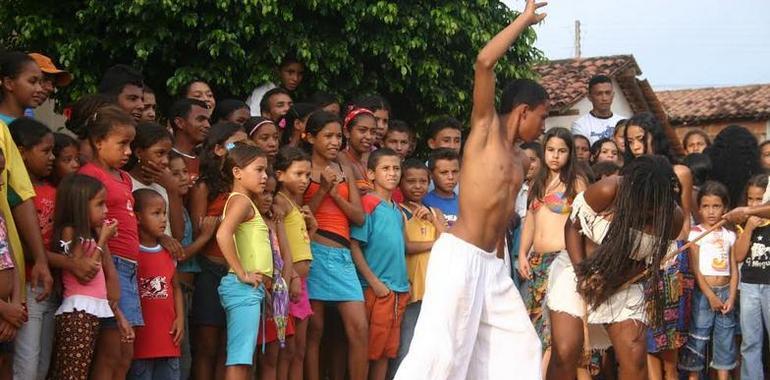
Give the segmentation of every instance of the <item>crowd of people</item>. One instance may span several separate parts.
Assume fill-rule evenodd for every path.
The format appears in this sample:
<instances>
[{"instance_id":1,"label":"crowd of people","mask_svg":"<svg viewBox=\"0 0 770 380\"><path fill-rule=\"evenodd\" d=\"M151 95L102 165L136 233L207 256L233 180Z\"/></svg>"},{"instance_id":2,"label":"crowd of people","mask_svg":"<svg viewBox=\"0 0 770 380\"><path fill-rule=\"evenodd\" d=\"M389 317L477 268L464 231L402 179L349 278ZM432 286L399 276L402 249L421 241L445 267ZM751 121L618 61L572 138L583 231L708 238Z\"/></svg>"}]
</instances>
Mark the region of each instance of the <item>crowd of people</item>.
<instances>
[{"instance_id":1,"label":"crowd of people","mask_svg":"<svg viewBox=\"0 0 770 380\"><path fill-rule=\"evenodd\" d=\"M741 125L725 127L713 140L701 130L688 131L682 141L686 154L678 156L659 121L648 112L625 117L612 113L613 80L599 74L586 83L593 109L568 128L555 127L543 132L549 94L533 80L516 80L505 86L496 112L494 105L494 65L526 27L543 19L530 0L525 11L478 54L470 137L464 134L463 115L437 117L428 125L424 141L418 141L414 128L396 116L383 96L365 95L346 103L321 91L305 99L295 99L305 68L302 62L290 57L276 66L276 82L260 85L246 100L218 98L207 82L197 79L181 87L168 110L158 110L155 94L137 69L119 63L104 72L96 94L85 95L67 107L66 131L55 132L31 112L75 79L42 53L0 52L0 379L322 379L511 378L510 366L525 378L702 378L710 367L718 378L764 379L763 324L770 327L770 256L764 239L770 239L770 212L760 206L769 200L770 140L761 143ZM414 157L421 142L430 150L427 159Z\"/></svg>"}]
</instances>

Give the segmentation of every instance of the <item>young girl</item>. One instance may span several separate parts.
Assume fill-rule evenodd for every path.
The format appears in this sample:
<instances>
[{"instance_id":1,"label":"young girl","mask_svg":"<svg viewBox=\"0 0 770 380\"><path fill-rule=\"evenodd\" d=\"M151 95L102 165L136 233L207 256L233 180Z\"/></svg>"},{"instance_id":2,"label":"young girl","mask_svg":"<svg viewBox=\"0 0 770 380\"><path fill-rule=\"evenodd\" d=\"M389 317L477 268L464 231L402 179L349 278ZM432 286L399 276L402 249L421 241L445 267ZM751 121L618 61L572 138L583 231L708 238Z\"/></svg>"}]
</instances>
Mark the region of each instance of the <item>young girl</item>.
<instances>
[{"instance_id":1,"label":"young girl","mask_svg":"<svg viewBox=\"0 0 770 380\"><path fill-rule=\"evenodd\" d=\"M524 222L519 250L519 273L525 281L524 301L529 311L530 317L540 338L544 352L543 363L544 372L547 367L550 354L550 332L547 322L547 316L544 312L545 294L548 287L548 276L551 264L565 248L564 234L558 233L565 223L571 211L571 204L576 194L585 188L586 182L578 175L575 165L576 159L571 132L564 128L552 128L544 136L544 163L535 177L530 188L527 217Z\"/></svg>"},{"instance_id":2,"label":"young girl","mask_svg":"<svg viewBox=\"0 0 770 380\"><path fill-rule=\"evenodd\" d=\"M52 153L54 145L54 136L44 124L29 118L23 117L12 122L9 126L11 135L18 146L36 193L34 201L44 245L49 247L53 228L54 208L56 200L56 188L44 179L51 174L54 157ZM36 300L38 293L28 280L26 284L27 292L26 303L30 319L18 332L15 344L14 371L16 377L37 379L39 374L43 376L47 373L50 360L54 321L54 313L58 305L58 298L52 296L40 302ZM24 268L31 269L34 263L27 260ZM26 279L31 278L27 272Z\"/></svg>"},{"instance_id":3,"label":"young girl","mask_svg":"<svg viewBox=\"0 0 770 380\"><path fill-rule=\"evenodd\" d=\"M267 178L267 159L260 149L243 143L228 143L223 173L232 184L232 190L226 201L222 216L222 222L216 234L217 242L229 267L229 273L222 278L218 291L227 316L227 347L226 378L231 380L246 379L250 376L257 341L260 312L260 306L265 294L265 285L273 274L273 262L268 229L253 200L264 191Z\"/></svg>"},{"instance_id":4,"label":"young girl","mask_svg":"<svg viewBox=\"0 0 770 380\"><path fill-rule=\"evenodd\" d=\"M182 197L179 193L179 185L177 179L173 177L168 169L168 157L172 147L172 138L168 130L153 122L143 122L136 126L136 136L131 145L133 154L132 161L127 165L132 183L132 190L147 188L154 190L162 196L167 207L167 225L165 230L166 234L180 240L183 238L184 230L183 209L184 209Z\"/></svg>"},{"instance_id":5,"label":"young girl","mask_svg":"<svg viewBox=\"0 0 770 380\"><path fill-rule=\"evenodd\" d=\"M88 137L88 131L93 121L93 116L99 108L112 104L112 100L108 96L97 94L83 96L72 105L65 110L69 113L68 119L65 123L66 128L77 136L79 143L79 155L78 159L81 164L90 161L92 157L92 149Z\"/></svg>"},{"instance_id":6,"label":"young girl","mask_svg":"<svg viewBox=\"0 0 770 380\"><path fill-rule=\"evenodd\" d=\"M175 273L175 260L168 251L159 244L159 238L166 236L166 204L161 194L150 188L134 190L135 206L134 210L138 219L140 246L137 275L143 316L146 324L136 329L136 340L134 356L128 378L133 380L152 379L180 379L180 345L184 332L184 304L181 289Z\"/></svg>"},{"instance_id":7,"label":"young girl","mask_svg":"<svg viewBox=\"0 0 770 380\"><path fill-rule=\"evenodd\" d=\"M62 133L54 133L54 145L53 149L54 161L50 178L50 182L57 185L68 174L76 173L80 169L79 150L79 143L71 137Z\"/></svg>"},{"instance_id":8,"label":"young girl","mask_svg":"<svg viewBox=\"0 0 770 380\"><path fill-rule=\"evenodd\" d=\"M625 129L628 122L628 119L622 119L617 122L613 134L613 139L615 142L620 154L619 159L622 161L624 157L625 149L626 151Z\"/></svg>"},{"instance_id":9,"label":"young girl","mask_svg":"<svg viewBox=\"0 0 770 380\"><path fill-rule=\"evenodd\" d=\"M293 380L302 380L306 345L307 331L309 318L313 314L307 292L307 279L312 259L310 244L310 237L314 235L317 228L315 219L307 206L303 206L303 195L309 186L311 169L310 157L300 149L292 147L284 147L279 151L274 167L279 186L274 208L276 212L284 216L284 225L293 263L293 267L299 278L289 280L290 282L299 281L301 286L301 291L297 300L292 300L289 306L289 313L294 320L295 334L293 341L288 342L289 349L294 343L293 354L288 377Z\"/></svg>"},{"instance_id":10,"label":"young girl","mask_svg":"<svg viewBox=\"0 0 770 380\"><path fill-rule=\"evenodd\" d=\"M281 146L285 146L300 147L305 134L305 127L309 115L320 107L310 103L295 103L292 106L284 117L284 125L281 137Z\"/></svg>"},{"instance_id":11,"label":"young girl","mask_svg":"<svg viewBox=\"0 0 770 380\"><path fill-rule=\"evenodd\" d=\"M353 108L362 108L370 110L374 115L376 122L376 128L373 134L372 145L376 147L381 147L384 137L388 130L391 110L391 107L388 101L382 96L373 93L372 95L364 96L355 100Z\"/></svg>"},{"instance_id":12,"label":"young girl","mask_svg":"<svg viewBox=\"0 0 770 380\"><path fill-rule=\"evenodd\" d=\"M614 163L618 163L619 158L617 145L613 139L607 138L601 138L594 143L591 147L591 163L594 164L603 161L609 161Z\"/></svg>"},{"instance_id":13,"label":"young girl","mask_svg":"<svg viewBox=\"0 0 770 380\"><path fill-rule=\"evenodd\" d=\"M192 346L196 348L193 353L192 368L193 375L197 378L206 379L223 376L225 355L225 313L220 302L217 288L227 271L227 264L216 241L212 239L196 258L201 270L195 277L192 305L188 321L192 326ZM191 191L189 205L194 235L202 233L201 220L208 215L219 218L222 214L227 197L231 189L222 171L227 144L247 140L247 135L239 125L230 123L224 123L213 126L202 147L201 162L201 176Z\"/></svg>"},{"instance_id":14,"label":"young girl","mask_svg":"<svg viewBox=\"0 0 770 380\"><path fill-rule=\"evenodd\" d=\"M0 122L8 124L15 119L23 116L26 109L31 108L36 108L48 97L42 86L43 74L35 61L25 53L17 51L13 51L0 54L0 98Z\"/></svg>"},{"instance_id":15,"label":"young girl","mask_svg":"<svg viewBox=\"0 0 770 380\"><path fill-rule=\"evenodd\" d=\"M93 159L81 168L79 173L93 177L100 181L106 190L107 217L118 221L119 225L116 235L108 241L113 263L119 276L120 292L119 308L131 327L142 326L143 322L136 279L137 256L139 251L139 244L136 220L133 209L132 185L130 175L120 169L128 162L131 152L130 146L135 136L135 122L132 117L116 106L105 106L96 112L89 130L89 139L93 152ZM125 377L133 355L133 332L121 335L114 322L104 322L97 347L93 376L99 378Z\"/></svg>"},{"instance_id":16,"label":"young girl","mask_svg":"<svg viewBox=\"0 0 770 380\"><path fill-rule=\"evenodd\" d=\"M0 212L0 375L4 378L13 378L14 342L18 330L28 319L27 313L22 303L22 294L20 290L20 284L13 253L8 240L8 235L4 215ZM2 150L0 150L0 172L5 171L5 157ZM0 187L5 185L0 178Z\"/></svg>"},{"instance_id":17,"label":"young girl","mask_svg":"<svg viewBox=\"0 0 770 380\"><path fill-rule=\"evenodd\" d=\"M718 378L724 380L728 378L729 372L737 365L737 350L734 337L736 321L734 308L738 281L736 260L732 248L736 238L733 232L721 227L706 236L691 248L692 261L698 287L693 297L691 330L690 335L680 359L679 368L689 372L689 379L698 380L705 366L706 347L710 338L713 342L711 367L717 370ZM688 239L692 240L721 220L724 213L729 205L728 192L725 186L717 182L709 181L702 186L698 196L698 209L702 223L692 228Z\"/></svg>"},{"instance_id":18,"label":"young girl","mask_svg":"<svg viewBox=\"0 0 770 380\"><path fill-rule=\"evenodd\" d=\"M509 252L512 259L512 276L517 286L520 286L521 279L518 270L518 258L521 240L521 234L524 222L527 214L528 202L527 202L529 194L530 186L543 164L543 148L541 144L536 142L523 143L520 147L524 152L530 162L529 169L525 175L525 179L519 192L516 199L516 214L520 220L515 226L514 230L509 229L508 236Z\"/></svg>"},{"instance_id":19,"label":"young girl","mask_svg":"<svg viewBox=\"0 0 770 380\"><path fill-rule=\"evenodd\" d=\"M740 327L742 335L742 341L740 349L742 358L741 369L741 379L759 379L764 377L763 360L763 321L770 320L770 295L767 291L767 287L770 283L770 261L767 254L768 250L766 241L770 240L770 221L756 216L749 216L744 228L737 240L734 247L735 258L736 262L742 262L740 278ZM764 192L768 185L768 175L761 174L754 176L749 180L746 191L747 207L761 206ZM765 328L770 332L770 324L765 324Z\"/></svg>"},{"instance_id":20,"label":"young girl","mask_svg":"<svg viewBox=\"0 0 770 380\"><path fill-rule=\"evenodd\" d=\"M343 125L343 129L347 144L340 161L352 166L357 186L362 195L367 192L373 190L373 185L367 177L367 172L366 167L369 154L372 150L374 137L378 127L373 112L364 108L354 108L346 115Z\"/></svg>"},{"instance_id":21,"label":"young girl","mask_svg":"<svg viewBox=\"0 0 770 380\"><path fill-rule=\"evenodd\" d=\"M99 181L89 176L75 174L65 178L58 187L51 249L66 260L83 260L97 264L95 274L88 281L66 269L62 273L63 301L56 313L56 323L52 367L48 377L52 379L88 379L97 342L101 320L116 317L124 337L130 337L131 329L116 304L117 275L107 246L108 242L116 233L118 226L114 220L105 221L107 191Z\"/></svg>"},{"instance_id":22,"label":"young girl","mask_svg":"<svg viewBox=\"0 0 770 380\"><path fill-rule=\"evenodd\" d=\"M248 105L243 101L235 99L225 99L220 102L219 101L212 116L212 123L225 122L229 122L242 125L247 121L250 116L250 110Z\"/></svg>"},{"instance_id":23,"label":"young girl","mask_svg":"<svg viewBox=\"0 0 770 380\"><path fill-rule=\"evenodd\" d=\"M243 126L249 137L267 156L269 162L273 162L278 151L280 135L276 124L270 119L263 117L250 117Z\"/></svg>"},{"instance_id":24,"label":"young girl","mask_svg":"<svg viewBox=\"0 0 770 380\"><path fill-rule=\"evenodd\" d=\"M350 168L336 162L342 141L342 124L336 116L324 111L317 111L309 118L307 126L307 140L312 148L311 165L311 182L304 196L304 202L314 214L318 222L318 229L312 238L313 263L308 276L308 291L313 313L308 331L305 373L308 380L319 380L320 346L324 323L324 303L334 302L341 315L349 346L348 365L350 378L361 379L367 377L367 324L362 290L350 252L350 223L360 225L365 221L359 193L352 182L354 177Z\"/></svg>"}]
</instances>

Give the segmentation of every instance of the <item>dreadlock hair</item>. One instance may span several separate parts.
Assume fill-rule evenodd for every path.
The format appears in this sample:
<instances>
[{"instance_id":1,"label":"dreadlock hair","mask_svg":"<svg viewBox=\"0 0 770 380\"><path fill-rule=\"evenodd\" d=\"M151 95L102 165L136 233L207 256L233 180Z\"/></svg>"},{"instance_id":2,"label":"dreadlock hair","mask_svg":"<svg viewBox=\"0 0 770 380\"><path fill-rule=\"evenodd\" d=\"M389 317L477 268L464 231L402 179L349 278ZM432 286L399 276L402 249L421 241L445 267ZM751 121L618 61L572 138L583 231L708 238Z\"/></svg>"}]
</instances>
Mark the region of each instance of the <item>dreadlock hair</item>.
<instances>
[{"instance_id":1,"label":"dreadlock hair","mask_svg":"<svg viewBox=\"0 0 770 380\"><path fill-rule=\"evenodd\" d=\"M220 194L225 193L230 191L230 184L225 177L223 172L224 158L214 153L217 146L223 147L227 140L239 131L243 132L243 128L238 124L227 122L216 124L211 128L209 134L203 144L200 157L200 180L208 187L208 201L210 202L217 198Z\"/></svg>"},{"instance_id":2,"label":"dreadlock hair","mask_svg":"<svg viewBox=\"0 0 770 380\"><path fill-rule=\"evenodd\" d=\"M711 145L703 152L710 157L712 165L711 179L721 182L728 187L730 199L740 199L747 182L753 175L761 173L759 150L756 139L753 134L743 127L738 125L731 125L720 131Z\"/></svg>"},{"instance_id":3,"label":"dreadlock hair","mask_svg":"<svg viewBox=\"0 0 770 380\"><path fill-rule=\"evenodd\" d=\"M570 131L565 128L559 127L548 129L543 139L543 146L545 147L551 139L557 138L562 140L569 150L567 161L564 166L559 170L559 179L565 186L564 196L571 201L575 197L576 193L575 185L578 179L581 175L576 165L577 160L574 147L573 137ZM528 205L535 200L542 200L546 193L550 176L550 170L544 162L543 162L533 180L530 188L528 200Z\"/></svg>"},{"instance_id":4,"label":"dreadlock hair","mask_svg":"<svg viewBox=\"0 0 770 380\"><path fill-rule=\"evenodd\" d=\"M675 191L678 180L669 161L663 156L644 155L633 160L623 168L621 180L611 207L612 213L612 221L605 237L592 256L579 263L574 269L578 279L578 291L589 305L594 308L605 302L646 265L650 269L646 284L649 319L653 326L661 326L664 303L664 295L663 288L658 286L662 276L660 265L668 250L670 241L678 231L674 224L676 201L680 195ZM652 237L652 243L642 246L643 236ZM632 256L645 257L644 261L635 260ZM642 248L650 252L638 252Z\"/></svg>"}]
</instances>

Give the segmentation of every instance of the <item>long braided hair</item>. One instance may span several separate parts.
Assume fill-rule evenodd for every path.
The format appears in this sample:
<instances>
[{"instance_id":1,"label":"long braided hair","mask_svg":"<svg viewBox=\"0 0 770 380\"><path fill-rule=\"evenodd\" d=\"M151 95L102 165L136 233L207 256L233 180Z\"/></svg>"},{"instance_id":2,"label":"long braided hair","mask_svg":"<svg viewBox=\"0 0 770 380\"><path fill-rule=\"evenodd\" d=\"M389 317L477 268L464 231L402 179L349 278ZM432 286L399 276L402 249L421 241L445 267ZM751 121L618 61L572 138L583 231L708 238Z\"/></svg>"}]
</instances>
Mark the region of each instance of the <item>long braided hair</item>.
<instances>
[{"instance_id":1,"label":"long braided hair","mask_svg":"<svg viewBox=\"0 0 770 380\"><path fill-rule=\"evenodd\" d=\"M613 214L612 221L605 237L592 256L583 261L575 267L578 283L578 291L589 305L595 308L606 301L646 266L650 268L646 286L648 297L648 319L653 326L659 326L662 321L662 312L664 305L663 289L658 288L661 275L660 269L661 262L667 253L671 240L675 235L674 216L679 196L677 189L678 180L669 161L663 156L642 155L633 160L624 167L621 173L623 177L619 185L611 210ZM652 235L652 243L642 245L643 235ZM644 254L647 258L638 262L630 256ZM638 252L642 248L651 252Z\"/></svg>"}]
</instances>

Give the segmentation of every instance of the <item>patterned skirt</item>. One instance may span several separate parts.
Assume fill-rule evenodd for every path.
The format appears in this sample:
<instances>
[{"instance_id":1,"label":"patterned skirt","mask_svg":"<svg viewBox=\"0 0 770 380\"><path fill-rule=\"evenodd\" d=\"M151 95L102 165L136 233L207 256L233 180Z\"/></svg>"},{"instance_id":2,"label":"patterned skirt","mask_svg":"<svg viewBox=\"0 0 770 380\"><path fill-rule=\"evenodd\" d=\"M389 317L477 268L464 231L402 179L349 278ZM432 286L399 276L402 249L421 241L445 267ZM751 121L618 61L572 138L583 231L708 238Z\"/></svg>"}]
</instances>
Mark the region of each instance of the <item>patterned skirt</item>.
<instances>
[{"instance_id":1,"label":"patterned skirt","mask_svg":"<svg viewBox=\"0 0 770 380\"><path fill-rule=\"evenodd\" d=\"M544 351L550 348L551 339L546 306L546 295L548 287L548 282L551 265L558 256L561 251L556 251L539 254L533 252L529 255L528 259L532 272L532 279L526 281L523 285L525 289L523 300L535 329L541 341L541 344Z\"/></svg>"},{"instance_id":2,"label":"patterned skirt","mask_svg":"<svg viewBox=\"0 0 770 380\"><path fill-rule=\"evenodd\" d=\"M663 314L663 321L662 325L654 329L650 327L647 331L647 349L650 354L682 347L686 342L688 336L691 317L692 295L695 284L695 278L690 269L689 255L686 251L678 254L673 264L661 271L661 280L657 286L663 291L665 303Z\"/></svg>"}]
</instances>

